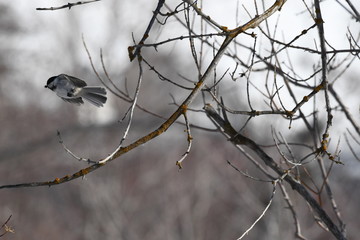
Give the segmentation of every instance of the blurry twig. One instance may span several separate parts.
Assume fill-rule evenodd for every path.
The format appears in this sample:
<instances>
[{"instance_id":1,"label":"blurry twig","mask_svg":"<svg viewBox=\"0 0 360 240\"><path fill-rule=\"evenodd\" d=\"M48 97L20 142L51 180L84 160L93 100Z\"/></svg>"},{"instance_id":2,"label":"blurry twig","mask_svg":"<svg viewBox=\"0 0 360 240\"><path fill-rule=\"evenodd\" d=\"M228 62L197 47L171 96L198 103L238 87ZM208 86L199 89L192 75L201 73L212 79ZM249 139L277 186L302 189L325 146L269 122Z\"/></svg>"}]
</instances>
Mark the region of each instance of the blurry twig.
<instances>
[{"instance_id":1,"label":"blurry twig","mask_svg":"<svg viewBox=\"0 0 360 240\"><path fill-rule=\"evenodd\" d=\"M202 9L197 6L197 1L189 0L182 0L185 2L192 6L192 7L198 15L200 15L202 18L203 19L217 28L217 29L222 30L226 30L228 29L224 26L223 26L215 21L208 15L203 12Z\"/></svg>"},{"instance_id":2,"label":"blurry twig","mask_svg":"<svg viewBox=\"0 0 360 240\"><path fill-rule=\"evenodd\" d=\"M351 14L354 19L356 19L357 22L360 22L360 15L356 8L355 7L352 3L351 0L346 0L347 3L353 12L352 12L347 8L338 0L335 1L342 7L350 14Z\"/></svg>"},{"instance_id":3,"label":"blurry twig","mask_svg":"<svg viewBox=\"0 0 360 240\"><path fill-rule=\"evenodd\" d=\"M272 182L272 180L266 180L254 177L255 176L252 176L248 173L241 170L228 160L227 159L227 163L234 169L238 172L242 174L242 175L255 181L264 182Z\"/></svg>"},{"instance_id":4,"label":"blurry twig","mask_svg":"<svg viewBox=\"0 0 360 240\"><path fill-rule=\"evenodd\" d=\"M58 7L41 8L36 8L36 10L49 10L53 11L54 10L58 10L62 9L67 8L70 10L73 6L82 5L95 2L99 1L101 0L90 0L88 1L80 1L73 3L69 3L65 5Z\"/></svg>"},{"instance_id":5,"label":"blurry twig","mask_svg":"<svg viewBox=\"0 0 360 240\"><path fill-rule=\"evenodd\" d=\"M100 58L103 70L104 73L106 77L115 90L114 90L109 86L100 78L99 79L104 86L111 92L116 96L126 101L128 100L128 94L123 91L119 88L117 86L114 82L109 75L105 65L104 60L102 49L100 49ZM90 57L90 55L85 43L84 41L84 45L89 57ZM93 64L91 60L90 59L92 67L93 65ZM125 96L127 97L124 97Z\"/></svg>"},{"instance_id":6,"label":"blurry twig","mask_svg":"<svg viewBox=\"0 0 360 240\"><path fill-rule=\"evenodd\" d=\"M293 217L296 230L295 231L295 235L298 239L305 240L307 239L303 236L302 237L301 230L299 220L293 204L288 194L284 185L280 181L279 185L285 201L287 203L288 207L291 212Z\"/></svg>"},{"instance_id":7,"label":"blurry twig","mask_svg":"<svg viewBox=\"0 0 360 240\"><path fill-rule=\"evenodd\" d=\"M284 138L282 139L284 143L287 148L290 155L292 159L293 160L288 159L288 158L285 154L281 149L277 140L275 137L274 129L275 128L271 127L271 131L273 140L278 151L278 152L283 159L289 164L293 165L295 167L303 165L301 164L303 163L296 162L295 158L291 150L291 149Z\"/></svg>"},{"instance_id":8,"label":"blurry twig","mask_svg":"<svg viewBox=\"0 0 360 240\"><path fill-rule=\"evenodd\" d=\"M154 12L153 10L153 15L143 35L142 39L141 39L136 47L129 47L128 50L130 61L133 61L140 53L142 46L142 45L149 36L150 31L153 26L154 23L157 16L160 12L160 10L164 4L165 2L165 0L159 0L156 8ZM132 50L136 49L135 50L135 51Z\"/></svg>"},{"instance_id":9,"label":"blurry twig","mask_svg":"<svg viewBox=\"0 0 360 240\"><path fill-rule=\"evenodd\" d=\"M10 220L12 216L11 214L6 221L1 225L0 230L3 230L4 232L0 234L0 237L2 237L6 234L10 232L11 233L15 233L14 229L6 224L10 221Z\"/></svg>"},{"instance_id":10,"label":"blurry twig","mask_svg":"<svg viewBox=\"0 0 360 240\"><path fill-rule=\"evenodd\" d=\"M335 90L333 86L333 84L329 84L329 88L328 86L329 91L341 107L341 108L344 113L346 117L354 128L358 135L360 135L360 126L356 121L356 120L352 115L350 111L349 111L347 107L344 103L340 98L340 97Z\"/></svg>"},{"instance_id":11,"label":"blurry twig","mask_svg":"<svg viewBox=\"0 0 360 240\"><path fill-rule=\"evenodd\" d=\"M358 156L356 152L353 148L352 145L351 145L346 133L344 133L345 139L346 142L351 152L355 158L359 161L360 161L360 157ZM359 141L357 140L349 130L348 128L347 130L349 134L358 146L359 145L360 145Z\"/></svg>"},{"instance_id":12,"label":"blurry twig","mask_svg":"<svg viewBox=\"0 0 360 240\"><path fill-rule=\"evenodd\" d=\"M85 41L84 36L82 36L83 44L86 51L92 68L99 81L112 93L116 96L125 101L131 104L132 100L128 94L123 91L121 91L118 87L114 86L114 87L119 93L115 91L107 84L105 82L97 71L95 67L90 53L88 49ZM166 119L166 118L148 110L141 106L137 104L136 106L141 110L151 115L161 119ZM106 76L111 84L112 85L114 85L114 83L109 76L105 67L103 58L102 51L100 51L100 56L102 64L102 66Z\"/></svg>"}]
</instances>

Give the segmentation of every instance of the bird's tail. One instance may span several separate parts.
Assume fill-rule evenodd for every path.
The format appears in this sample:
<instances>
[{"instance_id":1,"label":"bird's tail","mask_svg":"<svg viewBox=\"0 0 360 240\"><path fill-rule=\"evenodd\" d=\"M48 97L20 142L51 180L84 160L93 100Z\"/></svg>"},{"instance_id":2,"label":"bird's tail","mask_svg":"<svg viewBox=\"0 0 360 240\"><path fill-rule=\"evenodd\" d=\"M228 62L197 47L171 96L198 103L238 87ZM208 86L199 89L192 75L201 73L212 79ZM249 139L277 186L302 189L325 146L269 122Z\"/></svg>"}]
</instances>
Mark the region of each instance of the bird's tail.
<instances>
[{"instance_id":1,"label":"bird's tail","mask_svg":"<svg viewBox=\"0 0 360 240\"><path fill-rule=\"evenodd\" d=\"M101 87L89 87L87 86L82 89L82 91L81 96L86 100L98 107L102 107L106 102L107 100L106 93L106 89Z\"/></svg>"}]
</instances>

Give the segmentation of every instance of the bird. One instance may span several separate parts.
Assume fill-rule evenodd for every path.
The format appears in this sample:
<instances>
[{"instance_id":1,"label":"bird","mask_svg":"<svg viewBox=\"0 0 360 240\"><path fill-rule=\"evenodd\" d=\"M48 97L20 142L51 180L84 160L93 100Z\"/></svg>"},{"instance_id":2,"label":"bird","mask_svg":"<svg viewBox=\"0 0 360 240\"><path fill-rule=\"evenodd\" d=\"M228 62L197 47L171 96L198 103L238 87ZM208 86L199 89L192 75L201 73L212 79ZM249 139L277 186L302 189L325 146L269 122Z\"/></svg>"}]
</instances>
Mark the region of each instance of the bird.
<instances>
[{"instance_id":1,"label":"bird","mask_svg":"<svg viewBox=\"0 0 360 240\"><path fill-rule=\"evenodd\" d=\"M79 105L84 104L83 98L86 100L97 107L103 107L107 100L106 93L106 89L102 87L96 86L87 86L86 82L78 78L64 74L59 74L59 75L48 78L46 85L44 87L49 89L56 93L60 98L67 102Z\"/></svg>"}]
</instances>

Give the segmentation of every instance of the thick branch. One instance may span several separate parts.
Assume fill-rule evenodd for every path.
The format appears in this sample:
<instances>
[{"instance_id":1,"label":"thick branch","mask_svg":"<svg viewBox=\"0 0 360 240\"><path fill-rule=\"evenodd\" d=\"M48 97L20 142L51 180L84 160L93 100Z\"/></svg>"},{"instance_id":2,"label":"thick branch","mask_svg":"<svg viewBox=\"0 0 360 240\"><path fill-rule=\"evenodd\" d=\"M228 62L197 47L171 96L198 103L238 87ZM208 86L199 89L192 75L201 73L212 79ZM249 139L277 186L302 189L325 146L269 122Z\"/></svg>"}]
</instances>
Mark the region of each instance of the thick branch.
<instances>
[{"instance_id":1,"label":"thick branch","mask_svg":"<svg viewBox=\"0 0 360 240\"><path fill-rule=\"evenodd\" d=\"M261 149L259 145L250 139L237 132L231 125L228 121L224 120L215 110L211 105L207 104L204 108L209 118L216 122L217 126L221 128L224 133L229 136L229 140L235 145L244 145L253 150L262 161L269 167L276 172L279 176L283 176L286 170L281 168L270 156ZM297 181L287 174L283 179L290 184L292 188L300 194L308 203L337 239L341 240L345 240L346 238L323 209L321 207L318 203L310 194L303 185Z\"/></svg>"}]
</instances>

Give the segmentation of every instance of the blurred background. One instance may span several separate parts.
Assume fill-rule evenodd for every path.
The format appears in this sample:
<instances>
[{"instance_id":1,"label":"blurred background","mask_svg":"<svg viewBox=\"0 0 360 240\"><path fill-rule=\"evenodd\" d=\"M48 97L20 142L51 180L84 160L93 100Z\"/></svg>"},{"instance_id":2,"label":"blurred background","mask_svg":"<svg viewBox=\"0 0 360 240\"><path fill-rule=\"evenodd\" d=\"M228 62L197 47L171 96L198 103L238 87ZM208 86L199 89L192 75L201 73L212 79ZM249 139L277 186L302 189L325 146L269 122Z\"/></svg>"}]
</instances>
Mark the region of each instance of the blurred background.
<instances>
[{"instance_id":1,"label":"blurred background","mask_svg":"<svg viewBox=\"0 0 360 240\"><path fill-rule=\"evenodd\" d=\"M59 130L64 142L75 154L95 161L104 158L114 150L120 141L126 122L121 120L130 105L108 92L108 103L102 109L86 104L80 107L66 103L44 87L48 77L64 73L86 80L89 85L101 85L91 68L82 40L83 36L96 67L102 76L100 53L102 49L107 71L117 86L133 94L138 72L137 63L129 63L127 47L132 45L132 33L136 41L140 39L156 6L157 1L124 1L108 0L56 11L36 11L36 7L53 7L67 4L68 1L0 1L0 185L53 180L75 172L88 165L78 161L65 152L56 135ZM9 224L16 233L4 235L4 239L228 239L238 238L261 213L270 198L272 185L254 181L243 176L228 165L227 161L235 162L239 168L256 175L256 170L221 134L192 128L192 133L194 140L192 150L180 172L175 165L187 148L185 126L176 123L163 135L85 177L57 186L0 190L0 225L12 214ZM359 164L342 140L341 159L346 164L333 169L331 182L341 212L347 226L349 239L354 239L359 235L360 223L356 215L360 210ZM187 91L161 81L155 73L144 67L145 73L138 104L155 113L167 118L176 108L172 97L180 103ZM179 75L195 80L197 75L193 65L187 41L159 47L159 53L145 55L151 51L144 48L143 53L165 76L178 79ZM246 239L293 239L295 229L291 215L281 195L276 195L273 203L266 215L248 235ZM348 18L344 9L339 9L334 17L330 17L334 12L326 12L325 22L332 20L334 28L329 30L328 39L338 48L347 48L348 44L345 34L347 26L360 30L359 23ZM359 121L359 68L352 65L344 77L349 79L339 89L351 108L355 118ZM133 124L127 144L157 128L164 121L140 110L136 110ZM204 10L224 25L234 28L237 2L228 0L228 5L210 1L205 4ZM329 239L329 235L315 223L310 211L299 211L303 234L311 239ZM286 35L298 32L310 24L296 15L296 2L288 1L283 18L291 18L291 23L283 22ZM164 40L171 36L187 35L186 28L171 28L176 22L170 22L166 34L162 28L156 27L152 30L151 41ZM247 130L247 134L266 143L273 141L270 134L264 135L262 130L271 131L256 118L251 124L257 131ZM205 117L195 113L190 115L190 122L209 128L214 128ZM347 124L343 117L335 118L334 136L340 137ZM279 131L288 130L288 121L279 118L272 125ZM288 136L301 137L302 126L294 124ZM298 195L290 193L299 209L309 209ZM311 66L306 56L293 56L294 62ZM223 92L232 91L238 84L231 80ZM235 95L227 104L237 107L240 97ZM241 127L246 118L237 116L234 124ZM218 67L223 73L228 67L225 59ZM198 100L192 106L201 109L202 101Z\"/></svg>"}]
</instances>

